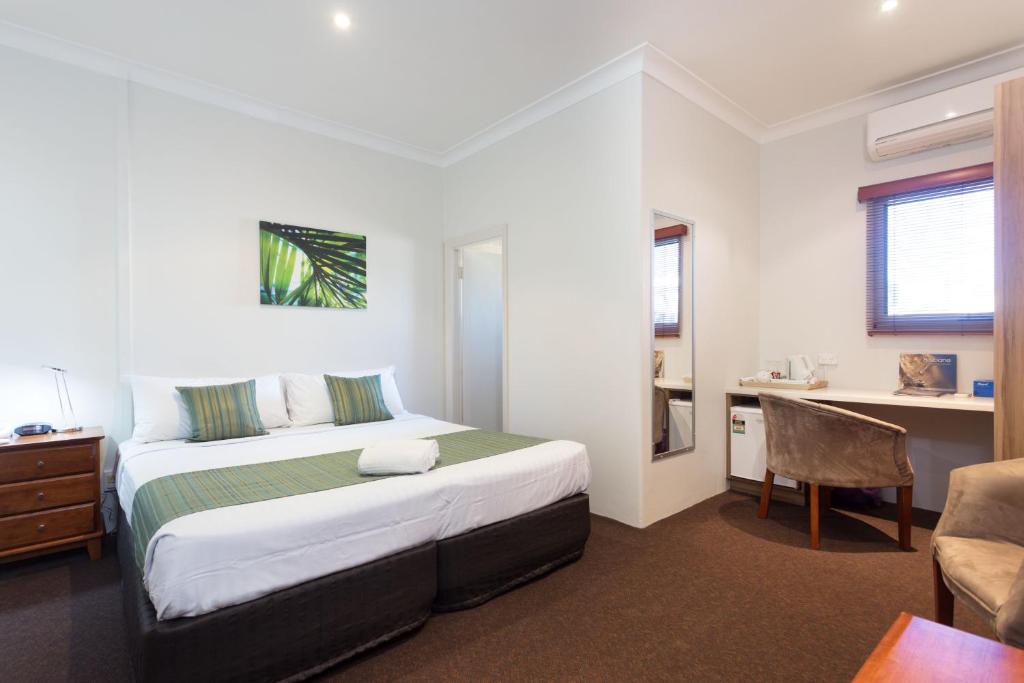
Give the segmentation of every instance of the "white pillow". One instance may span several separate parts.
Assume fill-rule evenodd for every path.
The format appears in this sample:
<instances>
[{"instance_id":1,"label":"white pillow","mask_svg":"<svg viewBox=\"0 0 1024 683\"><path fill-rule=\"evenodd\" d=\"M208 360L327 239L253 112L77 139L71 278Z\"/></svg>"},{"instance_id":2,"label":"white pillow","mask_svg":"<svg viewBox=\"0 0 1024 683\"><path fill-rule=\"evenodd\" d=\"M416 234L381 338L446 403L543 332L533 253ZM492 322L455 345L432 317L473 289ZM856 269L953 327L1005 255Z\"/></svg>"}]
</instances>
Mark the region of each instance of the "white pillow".
<instances>
[{"instance_id":1,"label":"white pillow","mask_svg":"<svg viewBox=\"0 0 1024 683\"><path fill-rule=\"evenodd\" d=\"M395 416L405 412L394 376L394 365L383 368L353 371L330 371L318 374L286 373L281 376L284 384L289 417L295 426L300 426L325 423L334 421L333 407L323 374L349 378L380 375L383 398L390 413Z\"/></svg>"},{"instance_id":2,"label":"white pillow","mask_svg":"<svg viewBox=\"0 0 1024 683\"><path fill-rule=\"evenodd\" d=\"M133 439L144 442L148 442L188 438L192 430L191 420L176 386L203 386L241 382L248 378L184 378L141 376L135 375L128 378L132 388L134 423ZM256 401L261 420L265 429L290 426L280 375L268 375L255 378Z\"/></svg>"}]
</instances>

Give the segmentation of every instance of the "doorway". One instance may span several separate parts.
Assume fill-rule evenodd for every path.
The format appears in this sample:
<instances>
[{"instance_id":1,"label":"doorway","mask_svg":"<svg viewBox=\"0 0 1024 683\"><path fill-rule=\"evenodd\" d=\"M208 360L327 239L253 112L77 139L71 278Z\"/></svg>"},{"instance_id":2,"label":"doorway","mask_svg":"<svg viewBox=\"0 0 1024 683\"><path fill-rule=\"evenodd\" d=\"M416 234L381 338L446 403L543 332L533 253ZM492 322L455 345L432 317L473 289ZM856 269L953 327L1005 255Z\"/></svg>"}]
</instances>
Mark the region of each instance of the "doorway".
<instances>
[{"instance_id":1,"label":"doorway","mask_svg":"<svg viewBox=\"0 0 1024 683\"><path fill-rule=\"evenodd\" d=\"M449 361L446 385L447 418L451 421L485 430L502 431L507 425L507 400L506 383L507 361L506 345L507 333L507 244L505 228L499 228L446 242L446 295L447 307L446 344Z\"/></svg>"}]
</instances>

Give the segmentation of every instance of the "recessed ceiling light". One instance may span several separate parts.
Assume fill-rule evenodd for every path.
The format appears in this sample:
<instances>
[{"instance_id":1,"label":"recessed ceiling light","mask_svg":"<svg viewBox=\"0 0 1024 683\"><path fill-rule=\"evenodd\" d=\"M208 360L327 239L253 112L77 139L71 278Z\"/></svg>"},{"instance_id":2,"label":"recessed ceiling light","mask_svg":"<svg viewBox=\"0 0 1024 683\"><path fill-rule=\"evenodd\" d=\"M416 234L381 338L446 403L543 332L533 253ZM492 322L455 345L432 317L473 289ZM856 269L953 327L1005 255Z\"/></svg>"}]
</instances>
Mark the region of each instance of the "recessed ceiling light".
<instances>
[{"instance_id":1,"label":"recessed ceiling light","mask_svg":"<svg viewBox=\"0 0 1024 683\"><path fill-rule=\"evenodd\" d=\"M956 117L958 114L954 111L948 111L945 115L946 120L947 119L951 119Z\"/></svg>"},{"instance_id":2,"label":"recessed ceiling light","mask_svg":"<svg viewBox=\"0 0 1024 683\"><path fill-rule=\"evenodd\" d=\"M882 12L891 12L897 8L899 3L898 0L884 0L882 3L880 8Z\"/></svg>"},{"instance_id":3,"label":"recessed ceiling light","mask_svg":"<svg viewBox=\"0 0 1024 683\"><path fill-rule=\"evenodd\" d=\"M333 20L336 27L342 30L348 30L351 26L352 22L350 17L346 14L340 12L335 14ZM891 2L896 0L887 0Z\"/></svg>"}]
</instances>

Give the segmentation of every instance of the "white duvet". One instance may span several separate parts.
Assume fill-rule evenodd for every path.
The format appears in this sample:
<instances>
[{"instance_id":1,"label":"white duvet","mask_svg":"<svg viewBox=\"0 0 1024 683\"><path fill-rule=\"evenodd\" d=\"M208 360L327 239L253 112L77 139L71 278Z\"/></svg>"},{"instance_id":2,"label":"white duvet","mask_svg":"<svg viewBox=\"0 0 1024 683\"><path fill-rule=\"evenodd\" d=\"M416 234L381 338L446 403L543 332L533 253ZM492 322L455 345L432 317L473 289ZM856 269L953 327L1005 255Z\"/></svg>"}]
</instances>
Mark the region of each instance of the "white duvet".
<instances>
[{"instance_id":1,"label":"white duvet","mask_svg":"<svg viewBox=\"0 0 1024 683\"><path fill-rule=\"evenodd\" d=\"M396 476L342 488L199 512L170 521L153 536L145 552L144 582L160 620L203 614L411 548L535 510L587 489L591 473L584 445L569 441L552 441L531 447L414 475ZM267 436L208 443L188 443L180 440L152 443L122 442L117 474L117 489L121 505L130 521L135 493L148 481L171 474L359 449L381 440L430 437L469 428L405 412L391 421L343 427L324 425L274 430Z\"/></svg>"}]
</instances>

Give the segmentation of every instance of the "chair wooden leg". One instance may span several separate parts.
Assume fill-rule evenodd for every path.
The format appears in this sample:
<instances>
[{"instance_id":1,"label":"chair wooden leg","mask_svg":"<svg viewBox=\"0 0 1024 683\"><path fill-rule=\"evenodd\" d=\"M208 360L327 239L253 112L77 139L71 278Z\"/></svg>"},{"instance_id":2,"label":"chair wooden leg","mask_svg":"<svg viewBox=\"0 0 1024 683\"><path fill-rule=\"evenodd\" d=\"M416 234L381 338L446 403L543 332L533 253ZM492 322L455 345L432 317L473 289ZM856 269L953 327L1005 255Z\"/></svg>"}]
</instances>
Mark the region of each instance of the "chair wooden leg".
<instances>
[{"instance_id":1,"label":"chair wooden leg","mask_svg":"<svg viewBox=\"0 0 1024 683\"><path fill-rule=\"evenodd\" d=\"M773 488L774 474L771 470L766 470L761 496L760 504L758 512L758 517L762 519L767 517L770 502Z\"/></svg>"},{"instance_id":2,"label":"chair wooden leg","mask_svg":"<svg viewBox=\"0 0 1024 683\"><path fill-rule=\"evenodd\" d=\"M898 530L899 546L902 551L912 551L911 542L912 496L913 486L902 486L897 488L898 526Z\"/></svg>"},{"instance_id":3,"label":"chair wooden leg","mask_svg":"<svg viewBox=\"0 0 1024 683\"><path fill-rule=\"evenodd\" d=\"M953 627L955 597L943 580L941 568L937 560L933 556L933 583L934 605L934 617L936 622L942 624Z\"/></svg>"},{"instance_id":4,"label":"chair wooden leg","mask_svg":"<svg viewBox=\"0 0 1024 683\"><path fill-rule=\"evenodd\" d=\"M809 500L810 516L810 547L815 550L819 549L820 545L819 512L819 485L811 483L810 486Z\"/></svg>"},{"instance_id":5,"label":"chair wooden leg","mask_svg":"<svg viewBox=\"0 0 1024 683\"><path fill-rule=\"evenodd\" d=\"M826 511L831 509L831 502L832 486L820 486L821 508Z\"/></svg>"}]
</instances>

